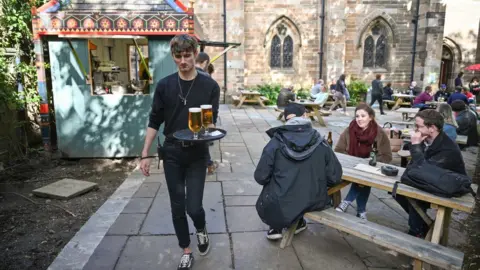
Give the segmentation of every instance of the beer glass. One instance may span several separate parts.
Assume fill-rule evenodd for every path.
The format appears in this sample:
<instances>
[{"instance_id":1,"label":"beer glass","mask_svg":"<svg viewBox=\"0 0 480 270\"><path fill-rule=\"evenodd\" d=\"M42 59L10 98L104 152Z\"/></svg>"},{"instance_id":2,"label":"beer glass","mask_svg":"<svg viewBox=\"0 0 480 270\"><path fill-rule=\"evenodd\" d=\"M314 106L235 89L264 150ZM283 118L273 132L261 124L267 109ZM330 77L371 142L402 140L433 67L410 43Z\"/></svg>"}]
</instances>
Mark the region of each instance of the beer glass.
<instances>
[{"instance_id":1,"label":"beer glass","mask_svg":"<svg viewBox=\"0 0 480 270\"><path fill-rule=\"evenodd\" d=\"M205 136L209 136L208 126L211 124L213 124L213 118L212 105L201 105L202 117L202 121L205 132L204 134Z\"/></svg>"},{"instance_id":2,"label":"beer glass","mask_svg":"<svg viewBox=\"0 0 480 270\"><path fill-rule=\"evenodd\" d=\"M188 124L189 128L193 133L194 134L193 138L194 140L198 139L198 133L201 129L202 125L202 115L201 108L189 108L189 115Z\"/></svg>"}]
</instances>

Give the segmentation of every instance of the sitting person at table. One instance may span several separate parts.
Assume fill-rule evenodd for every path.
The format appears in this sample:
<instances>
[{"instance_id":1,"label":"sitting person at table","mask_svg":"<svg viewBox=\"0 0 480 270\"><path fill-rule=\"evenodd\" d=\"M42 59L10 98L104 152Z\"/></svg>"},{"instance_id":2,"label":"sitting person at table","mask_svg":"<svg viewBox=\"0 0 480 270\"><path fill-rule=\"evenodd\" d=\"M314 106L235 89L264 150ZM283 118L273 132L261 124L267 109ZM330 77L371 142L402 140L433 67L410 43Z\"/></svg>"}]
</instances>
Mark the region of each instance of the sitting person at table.
<instances>
[{"instance_id":1,"label":"sitting person at table","mask_svg":"<svg viewBox=\"0 0 480 270\"><path fill-rule=\"evenodd\" d=\"M448 100L449 94L450 93L446 92L446 85L444 84L442 84L439 90L435 93L434 98L435 101L439 101L443 98L444 101Z\"/></svg>"},{"instance_id":2,"label":"sitting person at table","mask_svg":"<svg viewBox=\"0 0 480 270\"><path fill-rule=\"evenodd\" d=\"M391 85L392 87L392 83L390 81L383 89L383 100L393 100L393 91Z\"/></svg>"},{"instance_id":3,"label":"sitting person at table","mask_svg":"<svg viewBox=\"0 0 480 270\"><path fill-rule=\"evenodd\" d=\"M261 157L254 173L254 178L263 188L256 204L256 208L259 216L270 228L267 234L267 239L274 240L282 238L282 229L288 227L296 222L300 221L296 229L295 234L305 230L307 225L303 217L304 213L316 210L322 210L331 205L331 201L327 193L327 189L340 183L343 172L339 161L331 148L322 136L314 128L306 115L306 111L303 105L291 103L287 105L284 111L286 125L273 128L267 131L271 139L263 150Z\"/></svg>"},{"instance_id":4,"label":"sitting person at table","mask_svg":"<svg viewBox=\"0 0 480 270\"><path fill-rule=\"evenodd\" d=\"M468 105L466 105L463 101L459 100L455 100L451 106L455 116L455 119L458 125L457 132L458 135L462 135L467 136L467 145L460 145L461 150L462 149L468 146L477 146L478 142L477 122L475 113L470 110Z\"/></svg>"},{"instance_id":5,"label":"sitting person at table","mask_svg":"<svg viewBox=\"0 0 480 270\"><path fill-rule=\"evenodd\" d=\"M373 144L376 140L378 149L377 158L377 162L389 163L392 159L392 155L389 138L383 129L379 126L375 120L375 113L373 109L366 104L362 103L355 108L355 119L351 121L349 127L345 129L341 135L335 148L335 152L342 153L361 158L369 158ZM345 212L350 204L355 200L357 201L357 216L366 220L366 207L371 188L366 186L361 186L357 184L352 184L350 190L345 198L335 210Z\"/></svg>"},{"instance_id":6,"label":"sitting person at table","mask_svg":"<svg viewBox=\"0 0 480 270\"><path fill-rule=\"evenodd\" d=\"M456 143L449 138L443 131L444 119L440 113L432 109L427 109L417 113L415 120L416 129L411 136L411 144L410 148L411 158L410 164L417 162L428 162L441 168L465 175L466 175L465 165L459 148ZM395 199L409 215L409 234L424 239L429 229L428 226L407 199L407 197L397 194ZM425 212L431 203L412 199ZM407 166L405 173L409 170L409 166Z\"/></svg>"},{"instance_id":7,"label":"sitting person at table","mask_svg":"<svg viewBox=\"0 0 480 270\"><path fill-rule=\"evenodd\" d=\"M296 96L294 91L293 89L293 85L290 85L285 88L281 89L281 90L277 98L277 108L283 110L289 103L294 101L296 100Z\"/></svg>"},{"instance_id":8,"label":"sitting person at table","mask_svg":"<svg viewBox=\"0 0 480 270\"><path fill-rule=\"evenodd\" d=\"M458 125L455 119L451 106L448 104L443 103L439 105L437 109L438 111L442 116L444 120L443 131L447 136L455 142L457 137L457 131Z\"/></svg>"},{"instance_id":9,"label":"sitting person at table","mask_svg":"<svg viewBox=\"0 0 480 270\"><path fill-rule=\"evenodd\" d=\"M468 104L468 100L466 96L462 93L462 89L464 89L460 86L457 86L455 89L455 93L454 93L448 98L447 103L451 105L455 100L460 100L464 102L466 104Z\"/></svg>"},{"instance_id":10,"label":"sitting person at table","mask_svg":"<svg viewBox=\"0 0 480 270\"><path fill-rule=\"evenodd\" d=\"M323 80L320 79L315 86L312 87L310 94L311 98L315 100L313 101L318 104L320 104L320 107L324 107L323 106L328 99L329 95L324 85L324 84Z\"/></svg>"},{"instance_id":11,"label":"sitting person at table","mask_svg":"<svg viewBox=\"0 0 480 270\"><path fill-rule=\"evenodd\" d=\"M468 103L469 104L474 103L475 101L475 96L470 92L469 88L464 86L462 89L462 94L463 94L467 97Z\"/></svg>"},{"instance_id":12,"label":"sitting person at table","mask_svg":"<svg viewBox=\"0 0 480 270\"><path fill-rule=\"evenodd\" d=\"M413 104L413 108L418 108L423 109L427 107L426 102L431 101L432 101L433 97L432 96L432 87L430 86L426 86L425 91L419 95L415 98Z\"/></svg>"}]
</instances>

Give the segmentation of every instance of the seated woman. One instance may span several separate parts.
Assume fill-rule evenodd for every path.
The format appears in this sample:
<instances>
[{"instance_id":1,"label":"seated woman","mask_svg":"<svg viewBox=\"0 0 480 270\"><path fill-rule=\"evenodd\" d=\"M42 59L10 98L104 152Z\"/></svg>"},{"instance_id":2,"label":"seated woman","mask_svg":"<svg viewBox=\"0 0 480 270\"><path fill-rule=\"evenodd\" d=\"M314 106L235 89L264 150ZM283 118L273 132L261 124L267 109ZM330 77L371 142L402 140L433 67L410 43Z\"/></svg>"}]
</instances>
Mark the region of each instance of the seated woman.
<instances>
[{"instance_id":1,"label":"seated woman","mask_svg":"<svg viewBox=\"0 0 480 270\"><path fill-rule=\"evenodd\" d=\"M467 145L459 145L461 149L465 148L467 146L477 146L478 142L477 122L476 117L474 112L472 112L464 102L460 100L454 100L451 105L452 109L454 112L457 124L458 124L457 133L458 135L462 135L467 136Z\"/></svg>"},{"instance_id":2,"label":"seated woman","mask_svg":"<svg viewBox=\"0 0 480 270\"><path fill-rule=\"evenodd\" d=\"M342 153L362 158L368 158L372 149L373 144L376 140L378 148L377 159L379 162L388 163L392 161L392 155L389 138L383 129L379 126L375 120L375 113L373 109L366 104L362 103L355 108L355 118L341 135L335 148L335 152ZM345 199L335 210L345 212L350 204L357 199L357 216L366 220L366 206L370 193L371 188L353 183Z\"/></svg>"},{"instance_id":3,"label":"seated woman","mask_svg":"<svg viewBox=\"0 0 480 270\"><path fill-rule=\"evenodd\" d=\"M457 131L458 125L455 119L452 109L450 105L443 103L445 104L440 104L438 107L438 112L443 116L444 120L443 130L447 136L455 142L457 137Z\"/></svg>"},{"instance_id":4,"label":"seated woman","mask_svg":"<svg viewBox=\"0 0 480 270\"><path fill-rule=\"evenodd\" d=\"M393 100L392 94L393 96L392 84L390 81L383 89L383 94L382 99L385 100Z\"/></svg>"},{"instance_id":5,"label":"seated woman","mask_svg":"<svg viewBox=\"0 0 480 270\"><path fill-rule=\"evenodd\" d=\"M322 107L328 99L329 95L329 94L326 90L323 80L319 80L315 86L311 89L310 97L314 100L314 102L318 104Z\"/></svg>"}]
</instances>

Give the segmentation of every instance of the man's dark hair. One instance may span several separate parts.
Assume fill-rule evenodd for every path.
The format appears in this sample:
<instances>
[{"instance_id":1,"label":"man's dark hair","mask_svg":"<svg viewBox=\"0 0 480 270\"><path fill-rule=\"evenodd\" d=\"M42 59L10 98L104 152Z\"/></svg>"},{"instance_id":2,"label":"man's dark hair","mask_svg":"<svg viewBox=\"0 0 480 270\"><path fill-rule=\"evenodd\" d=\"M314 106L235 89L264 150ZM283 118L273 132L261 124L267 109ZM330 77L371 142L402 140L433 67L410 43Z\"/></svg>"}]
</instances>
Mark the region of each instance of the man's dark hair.
<instances>
[{"instance_id":1,"label":"man's dark hair","mask_svg":"<svg viewBox=\"0 0 480 270\"><path fill-rule=\"evenodd\" d=\"M376 74L376 79L379 80L380 80L382 75L380 74Z\"/></svg>"},{"instance_id":2,"label":"man's dark hair","mask_svg":"<svg viewBox=\"0 0 480 270\"><path fill-rule=\"evenodd\" d=\"M210 58L208 54L204 52L199 52L196 58L196 63L202 63L206 61L207 61L208 64L210 62Z\"/></svg>"},{"instance_id":3,"label":"man's dark hair","mask_svg":"<svg viewBox=\"0 0 480 270\"><path fill-rule=\"evenodd\" d=\"M455 112L460 112L466 110L467 106L463 100L454 100L451 104L452 110Z\"/></svg>"},{"instance_id":4,"label":"man's dark hair","mask_svg":"<svg viewBox=\"0 0 480 270\"><path fill-rule=\"evenodd\" d=\"M391 81L390 83L389 81L387 84L387 87L391 87L392 85Z\"/></svg>"},{"instance_id":5,"label":"man's dark hair","mask_svg":"<svg viewBox=\"0 0 480 270\"><path fill-rule=\"evenodd\" d=\"M418 117L424 120L424 125L428 127L435 126L436 126L439 131L443 131L444 119L441 114L437 111L432 109L425 109L425 110L418 112L415 117Z\"/></svg>"},{"instance_id":6,"label":"man's dark hair","mask_svg":"<svg viewBox=\"0 0 480 270\"><path fill-rule=\"evenodd\" d=\"M197 50L198 44L196 40L191 36L187 34L180 34L182 35L177 35L173 37L170 43L170 47L172 55L173 54L178 54L184 52L191 52L195 53Z\"/></svg>"},{"instance_id":7,"label":"man's dark hair","mask_svg":"<svg viewBox=\"0 0 480 270\"><path fill-rule=\"evenodd\" d=\"M213 64L210 63L207 68L208 73L211 75L213 74L215 70Z\"/></svg>"},{"instance_id":8,"label":"man's dark hair","mask_svg":"<svg viewBox=\"0 0 480 270\"><path fill-rule=\"evenodd\" d=\"M458 73L458 77L462 77L464 74L465 73L462 72Z\"/></svg>"},{"instance_id":9,"label":"man's dark hair","mask_svg":"<svg viewBox=\"0 0 480 270\"><path fill-rule=\"evenodd\" d=\"M456 86L455 89L456 92L461 92L463 90L462 86Z\"/></svg>"},{"instance_id":10,"label":"man's dark hair","mask_svg":"<svg viewBox=\"0 0 480 270\"><path fill-rule=\"evenodd\" d=\"M425 87L425 92L431 92L432 91L432 87L430 85Z\"/></svg>"}]
</instances>

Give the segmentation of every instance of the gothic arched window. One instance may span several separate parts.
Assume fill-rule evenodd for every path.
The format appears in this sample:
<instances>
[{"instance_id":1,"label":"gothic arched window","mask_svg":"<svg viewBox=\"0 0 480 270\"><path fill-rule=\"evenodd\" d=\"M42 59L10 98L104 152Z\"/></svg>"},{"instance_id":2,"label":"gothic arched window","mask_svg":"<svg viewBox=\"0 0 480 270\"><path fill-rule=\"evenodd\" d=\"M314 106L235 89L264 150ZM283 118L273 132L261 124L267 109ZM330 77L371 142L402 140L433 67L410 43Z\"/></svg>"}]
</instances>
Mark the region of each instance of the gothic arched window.
<instances>
[{"instance_id":1,"label":"gothic arched window","mask_svg":"<svg viewBox=\"0 0 480 270\"><path fill-rule=\"evenodd\" d=\"M277 34L275 35L271 43L271 50L270 63L271 67L281 67L281 41Z\"/></svg>"},{"instance_id":2,"label":"gothic arched window","mask_svg":"<svg viewBox=\"0 0 480 270\"><path fill-rule=\"evenodd\" d=\"M383 24L377 22L367 33L367 36L364 41L363 62L363 66L367 68L387 68L388 52L388 46L387 31Z\"/></svg>"},{"instance_id":3,"label":"gothic arched window","mask_svg":"<svg viewBox=\"0 0 480 270\"><path fill-rule=\"evenodd\" d=\"M288 36L284 39L283 46L283 67L292 67L293 65L293 39L289 36Z\"/></svg>"}]
</instances>

